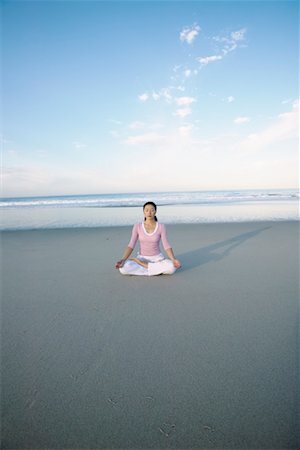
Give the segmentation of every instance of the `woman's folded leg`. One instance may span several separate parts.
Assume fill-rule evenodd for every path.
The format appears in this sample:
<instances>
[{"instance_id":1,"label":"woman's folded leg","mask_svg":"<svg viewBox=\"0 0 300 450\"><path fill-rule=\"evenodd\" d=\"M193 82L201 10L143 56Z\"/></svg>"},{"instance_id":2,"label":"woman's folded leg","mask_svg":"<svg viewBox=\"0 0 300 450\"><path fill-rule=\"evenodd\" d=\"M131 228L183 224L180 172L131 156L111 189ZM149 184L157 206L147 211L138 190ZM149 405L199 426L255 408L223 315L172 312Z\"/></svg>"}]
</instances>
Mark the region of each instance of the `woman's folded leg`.
<instances>
[{"instance_id":1,"label":"woman's folded leg","mask_svg":"<svg viewBox=\"0 0 300 450\"><path fill-rule=\"evenodd\" d=\"M149 262L148 267L148 275L151 276L163 274L172 275L176 270L173 263L170 259L164 259L164 260L156 262Z\"/></svg>"},{"instance_id":2,"label":"woman's folded leg","mask_svg":"<svg viewBox=\"0 0 300 450\"><path fill-rule=\"evenodd\" d=\"M171 275L175 273L176 269L173 263L170 259L164 259L152 262L148 258L138 257L148 263L148 268L144 267L132 260L127 260L124 264L119 270L122 275L136 275L153 276L162 274Z\"/></svg>"},{"instance_id":3,"label":"woman's folded leg","mask_svg":"<svg viewBox=\"0 0 300 450\"><path fill-rule=\"evenodd\" d=\"M148 269L143 267L135 262L133 261L127 260L124 264L119 270L122 275L142 275L147 276L148 274Z\"/></svg>"}]
</instances>

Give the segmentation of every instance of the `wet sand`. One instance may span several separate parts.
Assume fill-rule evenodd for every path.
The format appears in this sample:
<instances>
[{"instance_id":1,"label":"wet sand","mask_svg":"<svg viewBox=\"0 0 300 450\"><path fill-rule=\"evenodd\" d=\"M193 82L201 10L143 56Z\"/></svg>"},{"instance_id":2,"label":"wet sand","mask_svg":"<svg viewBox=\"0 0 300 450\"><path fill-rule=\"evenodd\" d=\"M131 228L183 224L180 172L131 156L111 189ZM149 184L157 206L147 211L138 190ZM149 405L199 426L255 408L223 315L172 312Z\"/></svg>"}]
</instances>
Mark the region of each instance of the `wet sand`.
<instances>
[{"instance_id":1,"label":"wet sand","mask_svg":"<svg viewBox=\"0 0 300 450\"><path fill-rule=\"evenodd\" d=\"M2 354L2 449L205 449L299 449L299 286L298 281L299 259L299 226L297 222L244 223L167 226L169 240L184 267L171 276L141 277L122 276L114 267L130 237L131 227L2 232Z\"/></svg>"}]
</instances>

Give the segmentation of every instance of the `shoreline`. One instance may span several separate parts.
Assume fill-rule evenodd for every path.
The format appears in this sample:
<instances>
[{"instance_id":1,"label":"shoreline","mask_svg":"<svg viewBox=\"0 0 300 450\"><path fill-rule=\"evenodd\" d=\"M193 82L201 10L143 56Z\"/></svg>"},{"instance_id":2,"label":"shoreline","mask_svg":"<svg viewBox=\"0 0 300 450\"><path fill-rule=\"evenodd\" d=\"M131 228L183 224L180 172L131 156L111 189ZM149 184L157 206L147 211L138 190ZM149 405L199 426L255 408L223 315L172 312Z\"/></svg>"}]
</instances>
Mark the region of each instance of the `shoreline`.
<instances>
[{"instance_id":1,"label":"shoreline","mask_svg":"<svg viewBox=\"0 0 300 450\"><path fill-rule=\"evenodd\" d=\"M167 225L168 239L184 267L171 276L143 277L122 276L114 266L129 241L132 226L5 231L1 236L2 256L2 449L134 448L181 449L210 448L251 449L266 448L295 449L299 447L299 270L299 226L296 221Z\"/></svg>"},{"instance_id":2,"label":"shoreline","mask_svg":"<svg viewBox=\"0 0 300 450\"><path fill-rule=\"evenodd\" d=\"M202 226L212 226L246 225L267 223L274 224L278 223L281 224L287 223L300 224L300 218L291 219L290 218L286 219L276 219L272 220L258 219L239 221L218 221L192 222L170 223L159 221L163 223L168 227ZM127 228L132 228L135 222L131 224L122 224L102 225L80 226L67 226L47 227L25 228L18 228L0 229L0 233L18 232L49 231L59 231L76 230L80 231L97 230L120 228L122 229Z\"/></svg>"},{"instance_id":3,"label":"shoreline","mask_svg":"<svg viewBox=\"0 0 300 450\"><path fill-rule=\"evenodd\" d=\"M143 216L141 207L128 206L124 207L39 207L9 208L2 212L0 223L0 229L4 230L51 228L88 228L112 226L129 226L142 220ZM228 223L263 222L268 221L299 221L299 209L297 201L275 202L271 201L267 202L260 201L247 203L194 204L159 206L158 217L160 222L171 225L175 224Z\"/></svg>"}]
</instances>

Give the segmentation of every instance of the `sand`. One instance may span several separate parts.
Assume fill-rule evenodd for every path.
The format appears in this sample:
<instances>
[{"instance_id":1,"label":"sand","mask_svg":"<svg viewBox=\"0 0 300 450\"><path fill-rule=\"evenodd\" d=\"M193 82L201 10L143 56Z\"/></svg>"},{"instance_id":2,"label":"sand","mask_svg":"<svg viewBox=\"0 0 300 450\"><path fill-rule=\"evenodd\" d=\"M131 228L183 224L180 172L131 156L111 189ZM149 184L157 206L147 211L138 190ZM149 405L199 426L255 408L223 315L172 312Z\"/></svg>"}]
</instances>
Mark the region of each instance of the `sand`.
<instances>
[{"instance_id":1,"label":"sand","mask_svg":"<svg viewBox=\"0 0 300 450\"><path fill-rule=\"evenodd\" d=\"M257 223L168 225L168 237L184 267L171 276L143 277L122 276L114 267L129 239L132 227L2 232L2 402L2 449L190 449L299 449L299 313L298 294L299 245L298 222Z\"/></svg>"}]
</instances>

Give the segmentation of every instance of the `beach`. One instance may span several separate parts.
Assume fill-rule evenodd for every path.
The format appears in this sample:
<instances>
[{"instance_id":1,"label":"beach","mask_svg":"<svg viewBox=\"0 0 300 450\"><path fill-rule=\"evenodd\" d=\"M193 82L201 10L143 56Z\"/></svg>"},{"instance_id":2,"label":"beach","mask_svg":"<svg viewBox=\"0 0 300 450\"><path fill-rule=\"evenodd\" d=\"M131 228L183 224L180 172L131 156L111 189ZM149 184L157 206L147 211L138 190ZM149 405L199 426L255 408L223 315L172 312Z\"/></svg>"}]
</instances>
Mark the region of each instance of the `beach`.
<instances>
[{"instance_id":1,"label":"beach","mask_svg":"<svg viewBox=\"0 0 300 450\"><path fill-rule=\"evenodd\" d=\"M205 449L299 449L299 222L277 222L259 222L167 225L168 238L183 267L172 276L140 277L123 276L113 266L130 240L131 226L70 229L4 231L1 238L2 256L2 356L2 449Z\"/></svg>"}]
</instances>

